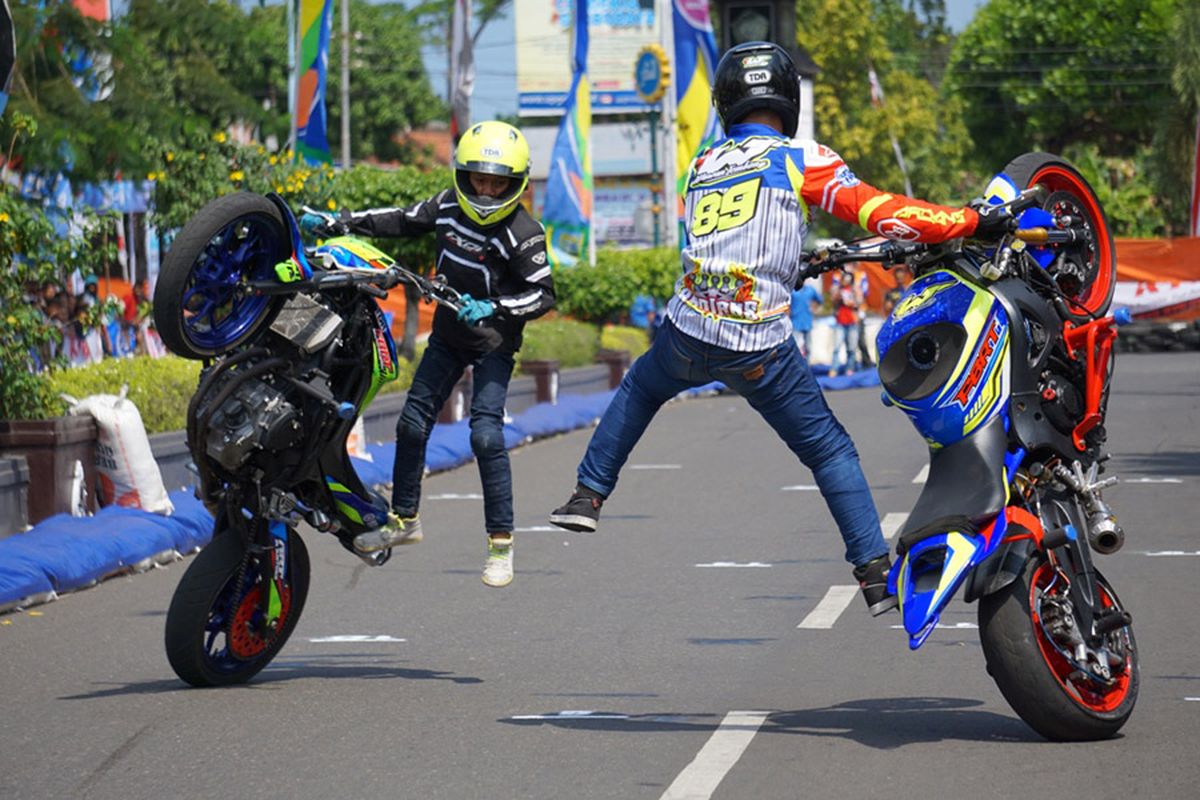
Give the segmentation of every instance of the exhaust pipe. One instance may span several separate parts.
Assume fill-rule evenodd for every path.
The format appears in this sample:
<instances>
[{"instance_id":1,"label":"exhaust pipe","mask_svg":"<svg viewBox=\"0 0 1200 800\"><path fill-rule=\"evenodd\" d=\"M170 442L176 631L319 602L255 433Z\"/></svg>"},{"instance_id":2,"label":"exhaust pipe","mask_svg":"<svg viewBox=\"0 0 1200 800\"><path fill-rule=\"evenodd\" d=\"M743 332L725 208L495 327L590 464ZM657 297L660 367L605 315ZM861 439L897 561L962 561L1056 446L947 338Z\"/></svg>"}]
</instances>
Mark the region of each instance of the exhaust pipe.
<instances>
[{"instance_id":1,"label":"exhaust pipe","mask_svg":"<svg viewBox=\"0 0 1200 800\"><path fill-rule=\"evenodd\" d=\"M1121 549L1124 543L1125 534L1109 507L1097 498L1088 520L1088 541L1093 550L1102 554L1111 554Z\"/></svg>"}]
</instances>

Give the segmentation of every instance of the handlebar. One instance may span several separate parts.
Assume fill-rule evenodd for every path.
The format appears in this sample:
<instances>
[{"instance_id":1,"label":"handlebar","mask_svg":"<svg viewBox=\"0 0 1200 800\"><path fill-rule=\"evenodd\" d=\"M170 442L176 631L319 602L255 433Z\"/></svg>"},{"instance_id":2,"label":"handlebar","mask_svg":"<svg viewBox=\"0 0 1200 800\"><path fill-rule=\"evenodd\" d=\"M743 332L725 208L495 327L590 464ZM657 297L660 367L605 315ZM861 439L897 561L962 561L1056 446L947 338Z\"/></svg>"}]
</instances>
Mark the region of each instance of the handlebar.
<instances>
[{"instance_id":1,"label":"handlebar","mask_svg":"<svg viewBox=\"0 0 1200 800\"><path fill-rule=\"evenodd\" d=\"M874 262L889 266L904 262L910 257L926 252L930 246L923 243L887 241L863 245L851 243L804 252L801 257L803 267L800 274L801 281L813 278L846 264L860 262Z\"/></svg>"}]
</instances>

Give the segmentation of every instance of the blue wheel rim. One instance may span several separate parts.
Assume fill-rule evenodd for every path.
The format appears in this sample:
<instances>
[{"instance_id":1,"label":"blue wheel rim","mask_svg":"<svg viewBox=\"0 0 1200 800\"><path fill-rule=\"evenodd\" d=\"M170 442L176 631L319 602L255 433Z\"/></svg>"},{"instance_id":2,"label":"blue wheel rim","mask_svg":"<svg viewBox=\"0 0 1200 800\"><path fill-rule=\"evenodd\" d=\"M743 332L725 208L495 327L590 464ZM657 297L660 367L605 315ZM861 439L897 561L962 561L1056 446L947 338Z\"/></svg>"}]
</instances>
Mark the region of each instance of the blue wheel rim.
<instances>
[{"instance_id":1,"label":"blue wheel rim","mask_svg":"<svg viewBox=\"0 0 1200 800\"><path fill-rule=\"evenodd\" d=\"M185 336L198 348L216 352L235 343L255 326L266 310L271 298L252 294L246 288L247 281L269 280L274 274L274 265L284 250L283 231L265 218L245 217L232 221L212 237L192 266L191 274L182 298Z\"/></svg>"}]
</instances>

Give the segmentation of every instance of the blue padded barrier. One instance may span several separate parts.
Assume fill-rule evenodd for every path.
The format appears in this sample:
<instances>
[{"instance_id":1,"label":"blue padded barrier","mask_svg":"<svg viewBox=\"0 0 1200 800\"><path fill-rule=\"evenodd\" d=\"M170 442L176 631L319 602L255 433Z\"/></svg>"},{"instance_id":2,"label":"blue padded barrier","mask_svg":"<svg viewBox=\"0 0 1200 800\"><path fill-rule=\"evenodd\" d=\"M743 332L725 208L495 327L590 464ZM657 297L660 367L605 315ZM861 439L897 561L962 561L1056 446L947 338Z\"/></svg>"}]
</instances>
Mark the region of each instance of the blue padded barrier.
<instances>
[{"instance_id":1,"label":"blue padded barrier","mask_svg":"<svg viewBox=\"0 0 1200 800\"><path fill-rule=\"evenodd\" d=\"M213 518L188 489L169 493L176 512L168 518L139 510L109 506L92 517L53 516L26 532L0 539L0 612L28 599L79 588L166 552L190 553L203 546L211 539ZM615 389L601 393L561 395L557 404L540 403L513 417L505 427L505 444L511 448L525 442L593 425L602 415L615 394ZM433 472L450 469L472 460L468 419L435 426L426 449L426 467ZM390 482L395 443L369 444L368 450L374 460L351 459L364 485L371 487ZM873 368L847 376L818 376L822 388L836 390L879 385L878 375ZM719 382L689 390L686 395L695 396L724 390Z\"/></svg>"},{"instance_id":2,"label":"blue padded barrier","mask_svg":"<svg viewBox=\"0 0 1200 800\"><path fill-rule=\"evenodd\" d=\"M112 506L104 508L91 517L77 517L61 514L46 519L28 531L0 539L0 607L17 603L26 598L51 591L60 593L88 586L101 579L163 553L188 553L204 545L211 537L213 521L210 514L188 489L170 493L176 512L169 518L139 510Z\"/></svg>"}]
</instances>

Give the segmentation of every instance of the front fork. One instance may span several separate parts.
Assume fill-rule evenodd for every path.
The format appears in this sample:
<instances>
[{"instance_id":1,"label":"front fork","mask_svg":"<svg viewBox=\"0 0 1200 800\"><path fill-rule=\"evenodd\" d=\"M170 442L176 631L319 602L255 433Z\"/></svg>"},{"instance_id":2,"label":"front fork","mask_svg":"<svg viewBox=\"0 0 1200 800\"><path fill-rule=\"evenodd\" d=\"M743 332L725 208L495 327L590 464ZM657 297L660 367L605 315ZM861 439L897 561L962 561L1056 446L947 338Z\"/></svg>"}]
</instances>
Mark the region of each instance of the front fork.
<instances>
[{"instance_id":1,"label":"front fork","mask_svg":"<svg viewBox=\"0 0 1200 800\"><path fill-rule=\"evenodd\" d=\"M266 568L262 575L266 584L258 599L259 607L254 617L257 635L267 639L277 630L282 614L282 592L288 578L290 541L292 526L297 518L298 502L292 494L273 489L264 503L259 501L261 512L257 513L247 508L241 508L241 515L248 527L247 546L248 554L256 556Z\"/></svg>"}]
</instances>

